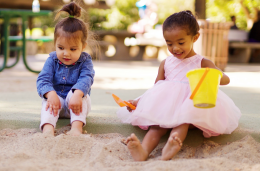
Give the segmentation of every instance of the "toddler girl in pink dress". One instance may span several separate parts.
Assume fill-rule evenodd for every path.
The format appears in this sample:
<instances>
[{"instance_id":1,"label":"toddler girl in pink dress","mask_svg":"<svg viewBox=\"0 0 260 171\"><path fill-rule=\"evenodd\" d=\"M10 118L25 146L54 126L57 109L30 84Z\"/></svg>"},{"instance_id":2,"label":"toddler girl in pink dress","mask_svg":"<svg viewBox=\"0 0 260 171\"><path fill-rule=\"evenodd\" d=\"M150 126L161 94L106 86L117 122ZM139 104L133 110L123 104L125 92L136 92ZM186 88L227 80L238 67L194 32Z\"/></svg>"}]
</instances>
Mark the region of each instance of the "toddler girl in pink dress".
<instances>
[{"instance_id":1,"label":"toddler girl in pink dress","mask_svg":"<svg viewBox=\"0 0 260 171\"><path fill-rule=\"evenodd\" d=\"M213 62L195 53L193 49L193 45L199 37L199 26L193 14L189 11L182 11L173 14L167 18L163 24L163 33L168 49L173 54L161 62L155 84L152 88L148 90L138 99L128 101L136 106L136 110L131 111L131 109L124 107L120 108L117 112L119 118L125 123L131 123L132 125L139 126L144 129L149 129L142 142L133 134L127 138L126 142L132 156L137 161L143 161L147 159L149 155L158 144L161 137L171 130L168 140L162 151L162 160L168 160L175 156L181 148L183 142L186 137L189 127L194 126L202 130L205 137L216 136L223 134L229 134L237 128L239 119L241 115L240 111L229 97L219 89L215 108L203 109L194 107L192 102L189 98L191 94L188 79L185 74L192 69L208 67L221 70L215 66ZM223 73L223 76L220 81L220 85L227 85L230 81L229 77Z\"/></svg>"}]
</instances>

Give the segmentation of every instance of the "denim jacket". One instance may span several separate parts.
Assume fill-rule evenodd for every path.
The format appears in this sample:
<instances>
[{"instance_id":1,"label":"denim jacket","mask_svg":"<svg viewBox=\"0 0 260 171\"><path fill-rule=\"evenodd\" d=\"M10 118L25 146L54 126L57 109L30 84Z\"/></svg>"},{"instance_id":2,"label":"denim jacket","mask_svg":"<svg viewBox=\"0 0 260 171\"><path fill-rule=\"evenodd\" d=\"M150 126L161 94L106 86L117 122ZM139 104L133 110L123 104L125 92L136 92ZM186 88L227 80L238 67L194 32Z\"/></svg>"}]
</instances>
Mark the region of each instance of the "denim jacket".
<instances>
[{"instance_id":1,"label":"denim jacket","mask_svg":"<svg viewBox=\"0 0 260 171\"><path fill-rule=\"evenodd\" d=\"M57 57L56 53L55 51L50 53L50 57L48 57L41 72L39 74L37 80L37 90L39 95L43 98L45 98L44 96L47 92L54 91L61 97L65 99L67 95L70 90L74 91L76 89L81 90L85 95L90 94L91 86L93 84L95 71L94 70L91 56L87 52L82 52L80 57L77 62L73 65L68 66L60 62Z\"/></svg>"}]
</instances>

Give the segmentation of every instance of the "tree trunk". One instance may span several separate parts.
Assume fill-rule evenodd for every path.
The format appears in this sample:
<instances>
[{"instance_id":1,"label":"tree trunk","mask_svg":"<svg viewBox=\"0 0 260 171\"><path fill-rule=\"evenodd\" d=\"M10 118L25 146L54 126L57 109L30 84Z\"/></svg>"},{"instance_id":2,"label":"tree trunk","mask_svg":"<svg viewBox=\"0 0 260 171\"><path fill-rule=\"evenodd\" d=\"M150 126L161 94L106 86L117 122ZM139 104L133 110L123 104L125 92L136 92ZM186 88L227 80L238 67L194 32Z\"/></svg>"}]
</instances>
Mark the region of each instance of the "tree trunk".
<instances>
[{"instance_id":1,"label":"tree trunk","mask_svg":"<svg viewBox=\"0 0 260 171\"><path fill-rule=\"evenodd\" d=\"M206 19L206 0L195 0L195 11L198 18L199 19Z\"/></svg>"}]
</instances>

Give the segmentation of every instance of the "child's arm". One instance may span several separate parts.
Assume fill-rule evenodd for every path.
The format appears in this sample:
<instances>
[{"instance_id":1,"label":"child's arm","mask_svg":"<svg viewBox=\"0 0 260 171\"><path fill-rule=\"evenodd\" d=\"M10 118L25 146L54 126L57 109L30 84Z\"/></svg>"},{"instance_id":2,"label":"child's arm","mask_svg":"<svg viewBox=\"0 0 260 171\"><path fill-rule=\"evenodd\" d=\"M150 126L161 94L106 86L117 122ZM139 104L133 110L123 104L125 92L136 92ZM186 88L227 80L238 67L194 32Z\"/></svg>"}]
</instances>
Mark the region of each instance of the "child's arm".
<instances>
[{"instance_id":1,"label":"child's arm","mask_svg":"<svg viewBox=\"0 0 260 171\"><path fill-rule=\"evenodd\" d=\"M90 56L88 54L87 58L82 65L80 69L80 72L79 77L76 84L71 88L73 91L77 90L81 90L82 93L83 91L84 96L88 94L90 91L92 83L93 85L94 80L95 70L94 72L92 60Z\"/></svg>"},{"instance_id":2,"label":"child's arm","mask_svg":"<svg viewBox=\"0 0 260 171\"><path fill-rule=\"evenodd\" d=\"M70 100L69 103L69 109L73 109L72 110L74 114L79 115L82 111L82 97L86 96L90 91L91 87L92 83L93 84L95 72L93 68L93 64L90 55L87 54L86 59L82 65L80 70L80 74L76 84L71 88L73 91L73 95Z\"/></svg>"},{"instance_id":3,"label":"child's arm","mask_svg":"<svg viewBox=\"0 0 260 171\"><path fill-rule=\"evenodd\" d=\"M163 60L160 65L159 68L157 78L156 77L155 83L156 83L160 80L165 80L164 72L164 68L165 60Z\"/></svg>"},{"instance_id":4,"label":"child's arm","mask_svg":"<svg viewBox=\"0 0 260 171\"><path fill-rule=\"evenodd\" d=\"M201 67L204 68L208 67L209 68L213 68L218 70L222 72L223 74L223 76L220 81L220 85L225 85L229 84L230 80L229 78L222 70L215 66L215 64L211 61L207 59L203 58L201 63Z\"/></svg>"},{"instance_id":5,"label":"child's arm","mask_svg":"<svg viewBox=\"0 0 260 171\"><path fill-rule=\"evenodd\" d=\"M165 79L164 72L164 68L165 60L163 60L160 65L158 70L158 74L156 79L155 82L156 83L160 80L164 80ZM137 106L138 103L140 98L136 99L138 100L131 100L127 101L130 102L132 105ZM127 107L128 111L132 112L131 111L133 110L129 107Z\"/></svg>"},{"instance_id":6,"label":"child's arm","mask_svg":"<svg viewBox=\"0 0 260 171\"><path fill-rule=\"evenodd\" d=\"M79 115L82 111L82 98L84 95L84 93L80 90L75 90L69 102L69 109L72 109L73 113L77 115Z\"/></svg>"},{"instance_id":7,"label":"child's arm","mask_svg":"<svg viewBox=\"0 0 260 171\"><path fill-rule=\"evenodd\" d=\"M45 63L42 70L39 74L36 82L37 90L38 93L40 97L47 99L45 96L46 94L47 93L51 91L55 91L54 86L53 88L53 83L54 69L54 61L51 56L45 61Z\"/></svg>"},{"instance_id":8,"label":"child's arm","mask_svg":"<svg viewBox=\"0 0 260 171\"><path fill-rule=\"evenodd\" d=\"M58 111L61 107L60 101L58 96L53 86L54 65L54 59L53 61L52 57L47 58L47 59L41 72L39 73L36 84L37 84L37 90L39 95L47 100L46 109L45 107L46 111L49 109L51 115L52 114L57 117Z\"/></svg>"}]
</instances>

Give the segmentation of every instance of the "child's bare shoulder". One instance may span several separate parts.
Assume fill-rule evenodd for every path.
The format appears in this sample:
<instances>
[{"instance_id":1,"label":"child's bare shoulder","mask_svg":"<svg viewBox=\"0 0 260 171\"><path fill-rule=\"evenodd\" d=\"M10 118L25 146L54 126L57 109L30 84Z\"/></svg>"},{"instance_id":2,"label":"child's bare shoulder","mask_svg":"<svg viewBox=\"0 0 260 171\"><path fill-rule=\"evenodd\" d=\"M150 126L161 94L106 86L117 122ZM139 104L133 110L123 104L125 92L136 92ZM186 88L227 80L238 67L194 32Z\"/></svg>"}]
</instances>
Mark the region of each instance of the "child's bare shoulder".
<instances>
[{"instance_id":1,"label":"child's bare shoulder","mask_svg":"<svg viewBox=\"0 0 260 171\"><path fill-rule=\"evenodd\" d=\"M164 65L166 60L165 58L163 61L161 61L160 65Z\"/></svg>"},{"instance_id":2,"label":"child's bare shoulder","mask_svg":"<svg viewBox=\"0 0 260 171\"><path fill-rule=\"evenodd\" d=\"M215 68L215 65L214 64L211 60L204 58L201 60L201 67L203 68L208 67L213 68L211 67Z\"/></svg>"}]
</instances>

